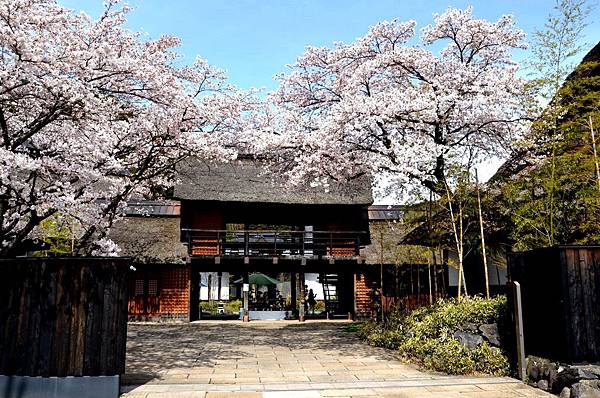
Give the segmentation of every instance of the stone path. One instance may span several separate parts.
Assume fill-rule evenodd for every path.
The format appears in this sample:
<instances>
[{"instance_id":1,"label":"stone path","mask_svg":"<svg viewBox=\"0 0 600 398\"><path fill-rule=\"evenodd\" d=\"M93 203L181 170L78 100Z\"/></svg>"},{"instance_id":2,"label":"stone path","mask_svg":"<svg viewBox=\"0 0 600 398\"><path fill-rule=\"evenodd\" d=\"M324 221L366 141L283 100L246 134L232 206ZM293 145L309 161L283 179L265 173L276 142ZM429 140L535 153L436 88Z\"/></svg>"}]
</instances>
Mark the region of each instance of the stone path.
<instances>
[{"instance_id":1,"label":"stone path","mask_svg":"<svg viewBox=\"0 0 600 398\"><path fill-rule=\"evenodd\" d=\"M179 397L191 398L242 397L263 398L286 397L351 397L355 396L441 398L553 397L510 378L478 377L457 377L423 372L412 366L398 362L392 351L369 346L363 343L352 333L344 331L345 322L336 321L288 322L255 321L247 324L235 321L219 322L202 321L198 323L184 324L130 324L128 332L126 374L122 379L124 398L156 398Z\"/></svg>"}]
</instances>

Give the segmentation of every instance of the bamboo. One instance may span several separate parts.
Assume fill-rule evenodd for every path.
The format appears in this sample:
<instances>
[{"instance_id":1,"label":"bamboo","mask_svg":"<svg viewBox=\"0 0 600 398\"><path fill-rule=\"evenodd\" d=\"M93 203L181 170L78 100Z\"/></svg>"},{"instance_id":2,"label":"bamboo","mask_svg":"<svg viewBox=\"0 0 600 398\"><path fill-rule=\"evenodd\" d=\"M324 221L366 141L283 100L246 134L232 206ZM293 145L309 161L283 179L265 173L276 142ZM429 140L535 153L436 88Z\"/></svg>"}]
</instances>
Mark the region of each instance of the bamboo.
<instances>
[{"instance_id":1,"label":"bamboo","mask_svg":"<svg viewBox=\"0 0 600 398\"><path fill-rule=\"evenodd\" d=\"M598 189L600 192L600 166L598 160L597 150L596 147L595 132L593 127L593 123L591 115L589 117L589 126L591 134L593 151L594 162L595 164L596 173Z\"/></svg>"},{"instance_id":2,"label":"bamboo","mask_svg":"<svg viewBox=\"0 0 600 398\"><path fill-rule=\"evenodd\" d=\"M428 274L429 294L429 304L432 305L433 303L432 281L431 274L431 264L432 262L430 258L428 260Z\"/></svg>"},{"instance_id":3,"label":"bamboo","mask_svg":"<svg viewBox=\"0 0 600 398\"><path fill-rule=\"evenodd\" d=\"M477 169L475 169L476 188L477 192L478 206L479 219L480 227L481 241L483 261L485 278L486 296L489 300L490 296L489 280L488 271L487 260L484 233L484 229L482 213L481 201L479 185L478 174Z\"/></svg>"},{"instance_id":4,"label":"bamboo","mask_svg":"<svg viewBox=\"0 0 600 398\"><path fill-rule=\"evenodd\" d=\"M436 301L439 295L437 282L438 276L437 260L435 250L433 247L431 249L433 265L433 284L434 298L433 296L434 301Z\"/></svg>"},{"instance_id":5,"label":"bamboo","mask_svg":"<svg viewBox=\"0 0 600 398\"><path fill-rule=\"evenodd\" d=\"M459 235L460 239L461 255L459 260L460 262L460 271L459 276L462 276L462 283L463 289L465 296L469 296L468 295L466 280L464 269L464 233L463 218L464 220L463 213L463 203L459 202L459 224L460 228L459 229L460 233Z\"/></svg>"},{"instance_id":6,"label":"bamboo","mask_svg":"<svg viewBox=\"0 0 600 398\"><path fill-rule=\"evenodd\" d=\"M459 258L458 281L458 291L457 295L459 302L461 298L462 278L462 253L461 240L459 240L458 232L457 231L452 202L449 191L449 187L446 181L444 181L448 202L448 206L450 213L455 240L457 248L457 253Z\"/></svg>"}]
</instances>

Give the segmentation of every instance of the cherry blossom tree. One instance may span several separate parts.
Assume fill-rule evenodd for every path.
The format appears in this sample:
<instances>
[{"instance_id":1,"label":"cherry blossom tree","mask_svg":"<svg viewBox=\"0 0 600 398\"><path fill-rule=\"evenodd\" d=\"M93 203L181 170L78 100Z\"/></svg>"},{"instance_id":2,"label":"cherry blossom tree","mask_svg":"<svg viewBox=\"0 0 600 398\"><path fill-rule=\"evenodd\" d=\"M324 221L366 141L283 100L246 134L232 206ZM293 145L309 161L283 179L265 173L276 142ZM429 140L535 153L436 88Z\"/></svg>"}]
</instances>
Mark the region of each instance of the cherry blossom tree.
<instances>
[{"instance_id":1,"label":"cherry blossom tree","mask_svg":"<svg viewBox=\"0 0 600 398\"><path fill-rule=\"evenodd\" d=\"M386 176L380 180L397 190L414 185L432 190L440 197L445 196L446 172L450 166L470 162L474 164L507 150L524 128L525 115L523 101L527 98L525 81L517 75L518 66L512 59L511 50L525 48L523 32L516 27L511 16L504 16L495 22L474 18L471 7L464 10L450 8L442 14L434 16L434 22L421 30L417 39L415 22L382 22L371 27L367 34L350 44L337 43L332 47L308 47L290 68L290 73L279 75L280 87L271 97L277 109L278 119L271 131L268 150L278 150L283 157L291 160L291 177L297 181L310 179L320 184L322 177L338 179L349 178L368 172Z\"/></svg>"},{"instance_id":2,"label":"cherry blossom tree","mask_svg":"<svg viewBox=\"0 0 600 398\"><path fill-rule=\"evenodd\" d=\"M191 154L208 159L229 159L235 156L234 144L237 134L245 129L246 116L253 105L252 93L241 92L226 84L224 73L199 58L191 65L181 66L174 48L180 44L177 38L167 36L152 40L123 28L129 8L114 1L107 3L103 13L96 21L85 14L77 14L61 6L54 0L0 0L0 256L9 256L22 251L24 242L38 233L39 224L50 217L68 217L80 225L79 245L81 254L108 254L117 248L105 236L129 196L146 194L152 186L172 184L174 165Z\"/></svg>"}]
</instances>

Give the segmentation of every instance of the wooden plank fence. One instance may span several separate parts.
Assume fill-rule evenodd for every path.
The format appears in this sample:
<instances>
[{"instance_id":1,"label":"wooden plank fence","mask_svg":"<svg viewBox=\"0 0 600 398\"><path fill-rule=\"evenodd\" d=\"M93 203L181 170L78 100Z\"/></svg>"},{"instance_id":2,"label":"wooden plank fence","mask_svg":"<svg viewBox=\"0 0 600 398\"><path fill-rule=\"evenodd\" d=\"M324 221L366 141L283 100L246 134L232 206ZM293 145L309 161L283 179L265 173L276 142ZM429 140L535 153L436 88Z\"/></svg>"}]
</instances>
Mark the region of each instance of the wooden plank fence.
<instances>
[{"instance_id":1,"label":"wooden plank fence","mask_svg":"<svg viewBox=\"0 0 600 398\"><path fill-rule=\"evenodd\" d=\"M124 373L127 318L127 277L130 260L122 258L34 258L0 259L2 274L0 281L0 375L51 376L82 376L115 375Z\"/></svg>"},{"instance_id":2,"label":"wooden plank fence","mask_svg":"<svg viewBox=\"0 0 600 398\"><path fill-rule=\"evenodd\" d=\"M527 355L536 355L553 359L572 362L600 360L600 246L559 246L519 253L510 253L509 258L509 276L512 281L518 281L521 285L523 305L523 322L525 341L525 351Z\"/></svg>"}]
</instances>

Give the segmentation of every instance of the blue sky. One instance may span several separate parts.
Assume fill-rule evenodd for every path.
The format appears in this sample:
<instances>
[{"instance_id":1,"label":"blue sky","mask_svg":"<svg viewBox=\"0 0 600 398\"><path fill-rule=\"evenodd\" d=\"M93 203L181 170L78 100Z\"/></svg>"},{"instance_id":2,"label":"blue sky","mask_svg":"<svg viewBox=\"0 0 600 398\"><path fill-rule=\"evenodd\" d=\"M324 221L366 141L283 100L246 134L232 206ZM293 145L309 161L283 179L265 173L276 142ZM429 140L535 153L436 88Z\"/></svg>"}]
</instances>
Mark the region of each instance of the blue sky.
<instances>
[{"instance_id":1,"label":"blue sky","mask_svg":"<svg viewBox=\"0 0 600 398\"><path fill-rule=\"evenodd\" d=\"M448 6L463 7L473 4L475 16L494 20L507 13L514 14L519 27L530 33L534 28L542 26L554 3L550 0L457 1L423 0L402 1L398 0L171 0L128 0L128 4L135 8L129 16L128 27L136 31L145 31L152 37L168 34L178 36L184 42L179 51L184 57L184 61L192 61L197 53L214 65L226 70L232 83L242 88L264 87L268 90L275 88L276 84L272 78L274 74L285 70L285 64L292 63L307 45L330 45L335 41L350 42L366 33L370 25L382 20L397 18L401 20L415 19L420 27L430 23L434 12L442 13ZM98 16L102 8L102 0L58 0L62 4L70 8L84 11L92 16ZM591 45L600 40L600 22L590 25L585 31L585 41ZM596 7L589 21L600 21L600 7ZM525 57L525 52L514 54L517 59Z\"/></svg>"}]
</instances>

